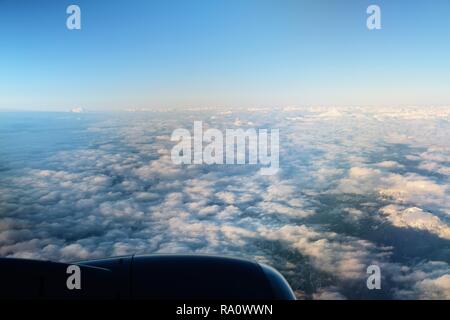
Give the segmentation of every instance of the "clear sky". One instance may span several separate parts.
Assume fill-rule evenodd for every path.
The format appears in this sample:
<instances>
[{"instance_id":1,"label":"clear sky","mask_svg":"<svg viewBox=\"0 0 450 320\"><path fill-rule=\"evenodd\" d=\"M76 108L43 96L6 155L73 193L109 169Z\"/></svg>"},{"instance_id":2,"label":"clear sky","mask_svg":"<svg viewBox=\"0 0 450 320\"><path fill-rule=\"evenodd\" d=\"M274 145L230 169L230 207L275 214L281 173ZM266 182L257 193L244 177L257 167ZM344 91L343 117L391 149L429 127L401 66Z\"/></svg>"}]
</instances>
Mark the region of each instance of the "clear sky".
<instances>
[{"instance_id":1,"label":"clear sky","mask_svg":"<svg viewBox=\"0 0 450 320\"><path fill-rule=\"evenodd\" d=\"M182 0L107 0L53 0L0 0L0 108L16 110L66 110L76 107L83 107L89 110L113 110L127 108L204 107L225 106L236 107L302 105L380 105L384 106L413 105L450 105L450 0L370 0ZM377 3L382 9L382 30L370 31L366 28L366 7ZM66 7L75 3L81 7L82 30L66 29Z\"/></svg>"}]
</instances>

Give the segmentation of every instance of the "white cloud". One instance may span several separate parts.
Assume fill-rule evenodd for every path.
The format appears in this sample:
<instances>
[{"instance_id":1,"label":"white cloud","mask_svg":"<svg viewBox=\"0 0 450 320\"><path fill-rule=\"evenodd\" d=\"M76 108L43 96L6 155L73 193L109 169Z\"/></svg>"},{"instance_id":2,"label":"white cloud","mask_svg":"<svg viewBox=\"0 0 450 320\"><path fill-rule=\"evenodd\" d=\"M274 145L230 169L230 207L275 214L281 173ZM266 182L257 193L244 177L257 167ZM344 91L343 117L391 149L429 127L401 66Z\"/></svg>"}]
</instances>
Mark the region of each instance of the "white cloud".
<instances>
[{"instance_id":1,"label":"white cloud","mask_svg":"<svg viewBox=\"0 0 450 320\"><path fill-rule=\"evenodd\" d=\"M223 191L216 193L216 197L222 201L228 204L234 204L236 200L234 194L230 192L226 192Z\"/></svg>"},{"instance_id":2,"label":"white cloud","mask_svg":"<svg viewBox=\"0 0 450 320\"><path fill-rule=\"evenodd\" d=\"M447 300L450 299L450 267L447 263L440 261L429 261L418 265L413 268L403 268L402 272L395 277L396 282L407 285L405 288L396 290L396 297L402 299L443 299Z\"/></svg>"},{"instance_id":3,"label":"white cloud","mask_svg":"<svg viewBox=\"0 0 450 320\"><path fill-rule=\"evenodd\" d=\"M395 226L405 228L412 228L427 231L442 238L450 240L450 226L449 226L436 216L417 207L405 208L394 205L389 205L380 209L380 213L384 216Z\"/></svg>"},{"instance_id":4,"label":"white cloud","mask_svg":"<svg viewBox=\"0 0 450 320\"><path fill-rule=\"evenodd\" d=\"M384 197L392 198L399 203L412 203L420 206L429 204L434 205L443 206L447 204L449 199L448 190L448 186L443 184L439 184L429 178L412 173L408 173L403 175L384 172L379 169L375 169L364 167L353 167L349 169L347 177L340 180L338 186L334 192L350 193L357 194L366 194L377 193Z\"/></svg>"},{"instance_id":5,"label":"white cloud","mask_svg":"<svg viewBox=\"0 0 450 320\"><path fill-rule=\"evenodd\" d=\"M262 236L268 239L285 242L289 246L304 255L310 258L315 267L321 270L332 273L334 275L343 279L362 279L365 275L365 271L367 266L383 259L388 252L381 251L373 244L365 240L361 240L346 236L341 236L335 233L318 231L304 225L298 226L290 226L286 225L277 230L271 230L263 229L258 231Z\"/></svg>"},{"instance_id":6,"label":"white cloud","mask_svg":"<svg viewBox=\"0 0 450 320\"><path fill-rule=\"evenodd\" d=\"M394 293L399 298L434 298L446 296L449 270L446 262L431 262L409 247L404 262L396 261L405 248L386 246L383 241L395 239L396 234L379 234L380 212L386 221L401 228L426 231L438 236L436 244L422 243L437 257L444 257L448 249L448 227L446 214L450 214L450 203L447 174L450 145L450 126L445 120L446 110L375 110L360 108L286 108L281 115L265 110L254 110L250 113L215 113L214 118L207 116L209 126L232 126L237 118L243 124L254 123L255 127L281 128L281 170L276 176L261 177L254 168L247 166L175 166L170 159L171 142L168 138L173 128L190 126L199 113L190 114L183 119L168 116L164 121L154 115L132 114L117 121L110 119L97 124L84 133L97 145L57 153L44 161L13 171L0 171L0 256L63 260L65 261L137 253L211 253L243 256L274 265L286 275L298 292L311 290L305 295L318 299L358 298L359 291L352 286L365 286L366 266L377 262L382 267L383 275L392 280L384 294ZM311 289L298 276L311 281ZM393 249L400 254L391 257Z\"/></svg>"},{"instance_id":7,"label":"white cloud","mask_svg":"<svg viewBox=\"0 0 450 320\"><path fill-rule=\"evenodd\" d=\"M403 168L404 166L395 161L384 161L374 164L378 167L385 168Z\"/></svg>"},{"instance_id":8,"label":"white cloud","mask_svg":"<svg viewBox=\"0 0 450 320\"><path fill-rule=\"evenodd\" d=\"M75 113L81 113L85 112L83 108L79 107L75 107L77 108L72 108L70 111L70 112Z\"/></svg>"},{"instance_id":9,"label":"white cloud","mask_svg":"<svg viewBox=\"0 0 450 320\"><path fill-rule=\"evenodd\" d=\"M315 293L313 295L313 299L316 300L346 300L346 299L338 290L338 288L334 287L328 287L330 288L325 288L321 289Z\"/></svg>"},{"instance_id":10,"label":"white cloud","mask_svg":"<svg viewBox=\"0 0 450 320\"><path fill-rule=\"evenodd\" d=\"M427 162L423 162L417 167L420 169L428 171L432 173L438 173L443 175L450 176L450 167L445 165L439 164L441 163L428 161Z\"/></svg>"}]
</instances>

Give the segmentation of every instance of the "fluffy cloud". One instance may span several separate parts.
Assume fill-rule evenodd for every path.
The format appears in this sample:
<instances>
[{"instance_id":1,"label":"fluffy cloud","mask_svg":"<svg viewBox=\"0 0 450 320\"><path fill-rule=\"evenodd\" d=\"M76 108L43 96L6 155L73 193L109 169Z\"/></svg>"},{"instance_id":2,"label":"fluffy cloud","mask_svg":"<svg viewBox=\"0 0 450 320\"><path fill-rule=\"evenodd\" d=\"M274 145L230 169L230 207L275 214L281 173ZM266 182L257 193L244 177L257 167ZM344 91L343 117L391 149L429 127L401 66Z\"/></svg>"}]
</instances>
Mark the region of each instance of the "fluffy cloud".
<instances>
[{"instance_id":1,"label":"fluffy cloud","mask_svg":"<svg viewBox=\"0 0 450 320\"><path fill-rule=\"evenodd\" d=\"M361 298L365 293L366 267L371 264L380 264L384 277L384 298L448 298L448 218L450 214L448 179L450 127L447 110L383 109L376 110L357 108L291 108L274 111L268 109L245 112L210 110L204 115L195 111L183 117L170 114L133 114L116 118L109 116L85 129L77 129L89 138L85 144L53 151L40 162L31 158L22 166L0 171L0 256L6 256L69 261L137 253L212 253L248 257L275 266L286 276L300 297L319 299ZM236 126L236 118L241 124L252 124L259 128L280 128L280 170L275 176L261 176L253 166L176 166L170 159L170 134L174 128L192 128L193 120L202 120L211 127L223 128ZM396 244L397 231L406 229L437 235L437 242L420 244L430 250L430 257ZM379 234L387 223L393 227L390 234Z\"/></svg>"},{"instance_id":2,"label":"fluffy cloud","mask_svg":"<svg viewBox=\"0 0 450 320\"><path fill-rule=\"evenodd\" d=\"M271 240L276 240L284 242L289 246L298 251L302 254L309 257L314 265L319 269L333 274L338 277L345 279L362 279L365 275L367 266L383 260L389 253L378 248L373 244L367 241L339 235L335 233L318 231L304 225L300 226L284 226L277 230L260 230L261 235Z\"/></svg>"},{"instance_id":3,"label":"fluffy cloud","mask_svg":"<svg viewBox=\"0 0 450 320\"><path fill-rule=\"evenodd\" d=\"M415 228L415 229L427 231L445 239L450 239L450 226L443 222L436 216L417 207L405 208L394 205L388 205L380 210L381 214L386 217L394 226L405 228Z\"/></svg>"},{"instance_id":4,"label":"fluffy cloud","mask_svg":"<svg viewBox=\"0 0 450 320\"><path fill-rule=\"evenodd\" d=\"M334 287L329 287L331 288L326 288L322 289L315 293L314 292L313 298L316 300L343 300L347 299L338 291L338 288Z\"/></svg>"},{"instance_id":5,"label":"fluffy cloud","mask_svg":"<svg viewBox=\"0 0 450 320\"><path fill-rule=\"evenodd\" d=\"M404 267L399 275L397 275L395 280L400 283L409 284L408 288L396 290L396 297L403 299L450 299L450 266L444 262L428 261L429 262L422 263L412 268Z\"/></svg>"},{"instance_id":6,"label":"fluffy cloud","mask_svg":"<svg viewBox=\"0 0 450 320\"><path fill-rule=\"evenodd\" d=\"M383 161L381 162L375 164L375 165L382 168L403 168L404 166L395 161Z\"/></svg>"},{"instance_id":7,"label":"fluffy cloud","mask_svg":"<svg viewBox=\"0 0 450 320\"><path fill-rule=\"evenodd\" d=\"M450 198L448 192L448 186L437 183L431 179L414 173L399 174L381 171L380 169L375 169L364 167L351 167L348 172L348 176L340 180L338 187L335 191L343 193L364 194L377 193L385 197L389 197L394 199L399 203L411 203L419 205L430 205L445 206Z\"/></svg>"}]
</instances>

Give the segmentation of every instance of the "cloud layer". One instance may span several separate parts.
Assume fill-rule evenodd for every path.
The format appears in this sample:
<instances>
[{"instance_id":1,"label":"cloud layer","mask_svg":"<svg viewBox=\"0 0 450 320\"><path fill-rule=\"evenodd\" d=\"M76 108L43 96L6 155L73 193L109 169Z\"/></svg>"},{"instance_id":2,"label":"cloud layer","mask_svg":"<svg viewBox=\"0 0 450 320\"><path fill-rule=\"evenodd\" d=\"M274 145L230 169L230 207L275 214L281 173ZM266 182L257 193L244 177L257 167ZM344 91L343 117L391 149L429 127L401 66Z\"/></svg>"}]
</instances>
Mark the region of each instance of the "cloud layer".
<instances>
[{"instance_id":1,"label":"cloud layer","mask_svg":"<svg viewBox=\"0 0 450 320\"><path fill-rule=\"evenodd\" d=\"M168 113L137 113L91 119L89 114L70 115L68 120L52 119L76 124L54 134L85 137L79 144L52 148L52 152L27 158L20 167L11 162L2 163L0 186L0 256L63 260L67 261L137 253L213 253L247 257L275 266L286 276L300 298L331 299L360 298L449 298L450 256L450 192L449 188L450 152L450 109L442 108L389 110L385 109L343 108L335 109L289 107L284 109L219 110L189 111L184 114ZM258 166L231 165L174 165L170 160L171 130L182 127L192 130L193 120L200 120L210 127L223 128L251 127L280 129L280 171L274 176L260 176ZM372 292L366 288L366 267L372 264L380 265L383 278L383 291ZM40 122L40 128L35 135L53 128ZM43 139L38 149L50 148ZM14 139L14 128L7 139Z\"/></svg>"}]
</instances>

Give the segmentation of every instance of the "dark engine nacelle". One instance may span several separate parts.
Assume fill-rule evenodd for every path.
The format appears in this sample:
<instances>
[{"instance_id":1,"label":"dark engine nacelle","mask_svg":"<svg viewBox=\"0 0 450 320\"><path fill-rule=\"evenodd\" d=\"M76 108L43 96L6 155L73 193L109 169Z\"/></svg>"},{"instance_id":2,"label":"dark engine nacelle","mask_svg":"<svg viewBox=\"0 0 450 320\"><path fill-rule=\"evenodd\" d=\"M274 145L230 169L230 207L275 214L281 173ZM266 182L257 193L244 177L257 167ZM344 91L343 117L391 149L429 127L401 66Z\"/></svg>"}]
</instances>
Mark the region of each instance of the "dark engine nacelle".
<instances>
[{"instance_id":1,"label":"dark engine nacelle","mask_svg":"<svg viewBox=\"0 0 450 320\"><path fill-rule=\"evenodd\" d=\"M295 296L289 285L280 273L266 265L242 259L214 256L192 255L149 255L147 256L129 256L71 263L73 264L21 259L0 258L0 299L142 299L165 300L294 300ZM67 282L71 275L69 266L78 265L80 276L80 289L75 288L69 289Z\"/></svg>"}]
</instances>

